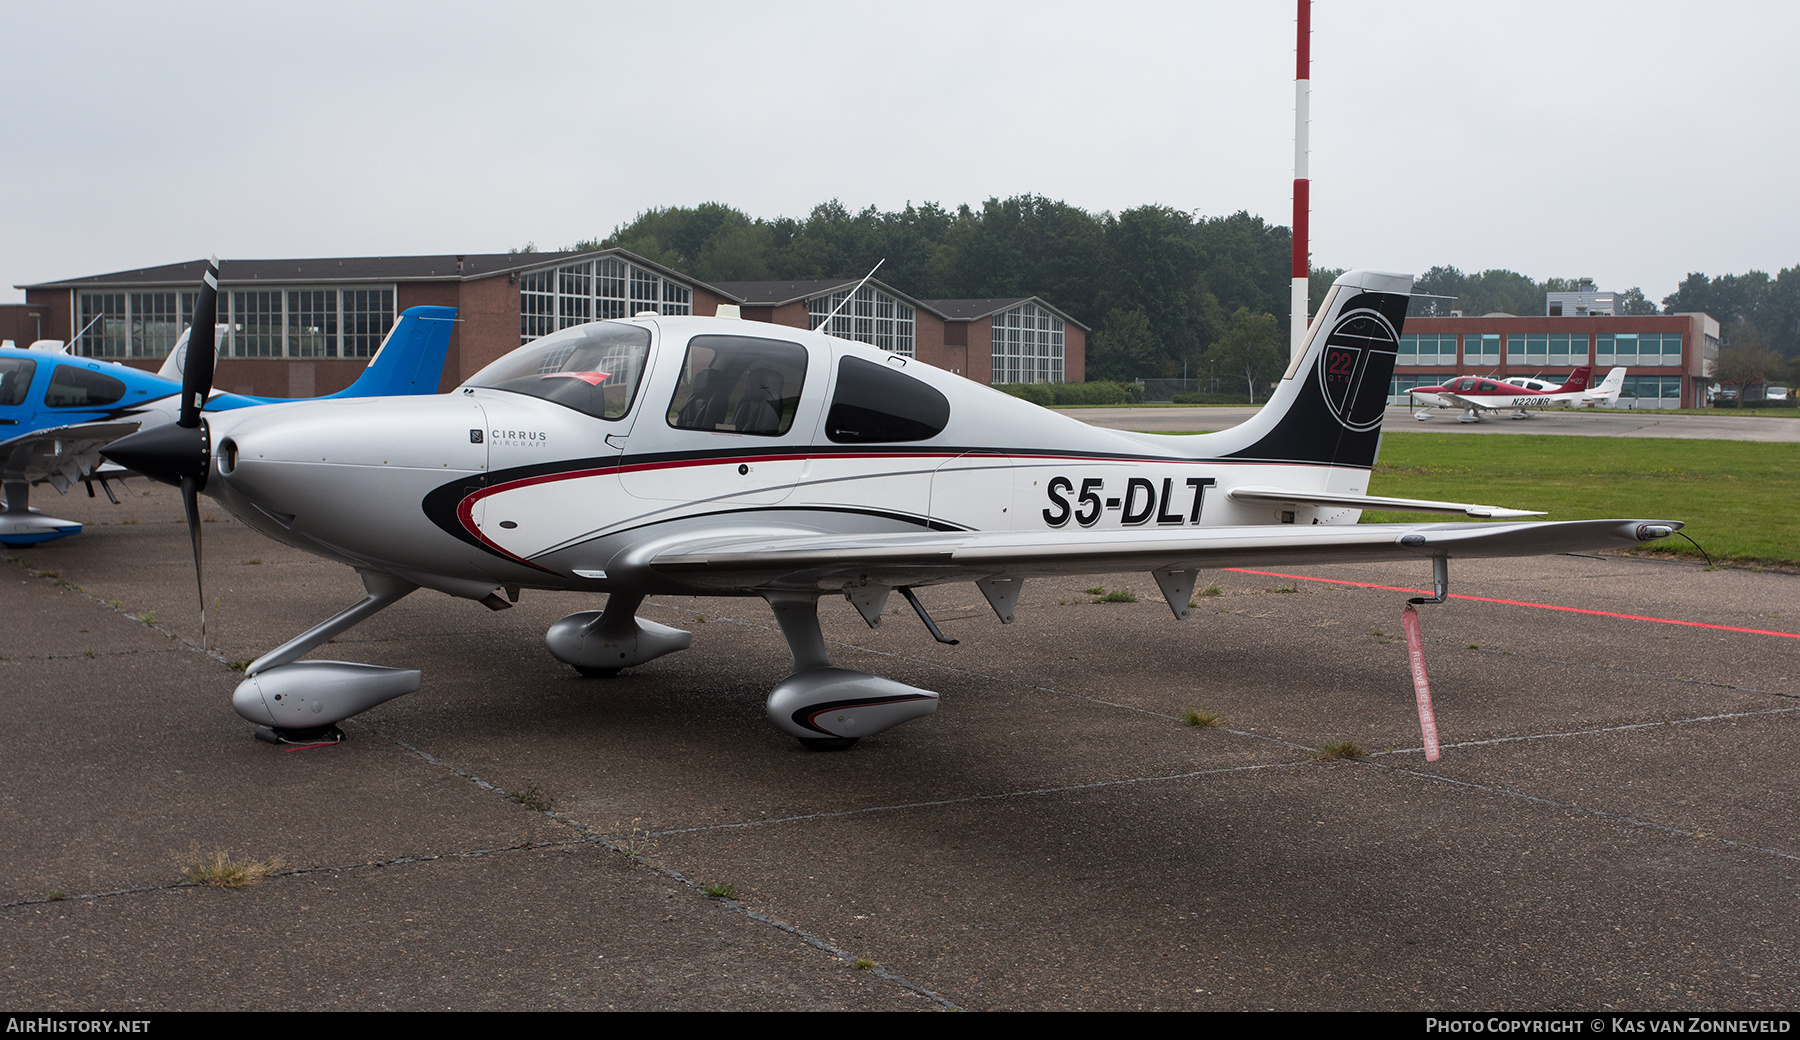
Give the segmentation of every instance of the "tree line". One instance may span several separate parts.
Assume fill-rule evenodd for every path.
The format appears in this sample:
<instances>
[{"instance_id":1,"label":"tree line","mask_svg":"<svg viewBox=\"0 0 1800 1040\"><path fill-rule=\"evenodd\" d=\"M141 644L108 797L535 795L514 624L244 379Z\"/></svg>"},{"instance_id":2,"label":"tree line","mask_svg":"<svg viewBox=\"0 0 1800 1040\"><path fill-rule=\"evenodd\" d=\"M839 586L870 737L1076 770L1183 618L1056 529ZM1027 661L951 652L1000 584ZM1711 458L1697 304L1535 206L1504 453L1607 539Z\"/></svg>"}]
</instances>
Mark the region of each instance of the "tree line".
<instances>
[{"instance_id":1,"label":"tree line","mask_svg":"<svg viewBox=\"0 0 1800 1040\"><path fill-rule=\"evenodd\" d=\"M817 206L804 217L755 218L722 203L648 210L603 237L576 242L567 249L623 248L705 281L800 280L859 276L884 260L878 278L919 299L1039 296L1089 327L1088 380L1207 376L1253 387L1277 378L1287 363L1290 230L1244 212L1211 218L1156 204L1097 214L1041 196L1022 195L949 209L930 202L885 213L872 206L853 212L836 199ZM1693 273L1663 304L1663 313L1703 309L1727 325L1727 340L1755 337L1759 348L1791 357L1800 353L1800 266L1771 278L1761 272L1718 278ZM1465 273L1453 267L1433 267L1418 278L1415 291L1454 299L1415 299L1413 314L1544 314L1546 292L1574 290L1574 279L1537 280L1507 269ZM1657 314L1658 308L1636 287L1624 293L1627 313ZM1314 308L1341 269L1312 272L1311 293Z\"/></svg>"}]
</instances>

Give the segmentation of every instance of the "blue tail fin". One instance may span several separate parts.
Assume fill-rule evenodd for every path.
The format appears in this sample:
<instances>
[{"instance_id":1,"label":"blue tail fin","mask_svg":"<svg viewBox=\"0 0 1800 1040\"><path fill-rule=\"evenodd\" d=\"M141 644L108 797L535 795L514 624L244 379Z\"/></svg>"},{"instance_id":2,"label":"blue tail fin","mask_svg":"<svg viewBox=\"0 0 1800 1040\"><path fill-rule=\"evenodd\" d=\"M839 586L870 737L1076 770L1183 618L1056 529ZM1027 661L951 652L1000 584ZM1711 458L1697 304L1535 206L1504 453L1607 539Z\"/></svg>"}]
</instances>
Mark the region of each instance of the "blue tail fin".
<instances>
[{"instance_id":1,"label":"blue tail fin","mask_svg":"<svg viewBox=\"0 0 1800 1040\"><path fill-rule=\"evenodd\" d=\"M404 311L365 370L351 386L327 397L331 398L424 395L437 393L456 313L455 307L415 306Z\"/></svg>"}]
</instances>

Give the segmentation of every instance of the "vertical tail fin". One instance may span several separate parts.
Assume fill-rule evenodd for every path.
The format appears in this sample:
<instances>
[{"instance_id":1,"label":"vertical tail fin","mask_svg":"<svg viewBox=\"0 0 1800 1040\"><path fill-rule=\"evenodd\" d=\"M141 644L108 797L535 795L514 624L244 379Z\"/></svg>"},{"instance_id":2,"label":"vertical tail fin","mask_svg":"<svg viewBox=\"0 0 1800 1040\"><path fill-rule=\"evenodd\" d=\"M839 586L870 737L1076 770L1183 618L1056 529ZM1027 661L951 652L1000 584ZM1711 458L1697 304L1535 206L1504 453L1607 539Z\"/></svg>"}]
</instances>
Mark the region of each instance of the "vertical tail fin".
<instances>
[{"instance_id":1,"label":"vertical tail fin","mask_svg":"<svg viewBox=\"0 0 1800 1040\"><path fill-rule=\"evenodd\" d=\"M415 306L403 312L364 371L350 387L329 396L335 398L437 394L456 313L455 307Z\"/></svg>"},{"instance_id":2,"label":"vertical tail fin","mask_svg":"<svg viewBox=\"0 0 1800 1040\"><path fill-rule=\"evenodd\" d=\"M1242 436L1248 443L1215 457L1249 461L1294 462L1365 468L1373 467L1379 450L1380 432L1412 284L1412 275L1353 270L1338 278L1309 329L1307 347L1289 369L1271 399L1257 415L1243 425L1212 437Z\"/></svg>"},{"instance_id":3,"label":"vertical tail fin","mask_svg":"<svg viewBox=\"0 0 1800 1040\"><path fill-rule=\"evenodd\" d=\"M1580 391L1588 387L1592 371L1591 366L1584 365L1575 369L1565 383L1554 391L1558 393Z\"/></svg>"},{"instance_id":4,"label":"vertical tail fin","mask_svg":"<svg viewBox=\"0 0 1800 1040\"><path fill-rule=\"evenodd\" d=\"M1624 366L1611 368L1604 380L1594 392L1588 395L1586 399L1610 402L1616 400L1620 395L1627 370Z\"/></svg>"}]
</instances>

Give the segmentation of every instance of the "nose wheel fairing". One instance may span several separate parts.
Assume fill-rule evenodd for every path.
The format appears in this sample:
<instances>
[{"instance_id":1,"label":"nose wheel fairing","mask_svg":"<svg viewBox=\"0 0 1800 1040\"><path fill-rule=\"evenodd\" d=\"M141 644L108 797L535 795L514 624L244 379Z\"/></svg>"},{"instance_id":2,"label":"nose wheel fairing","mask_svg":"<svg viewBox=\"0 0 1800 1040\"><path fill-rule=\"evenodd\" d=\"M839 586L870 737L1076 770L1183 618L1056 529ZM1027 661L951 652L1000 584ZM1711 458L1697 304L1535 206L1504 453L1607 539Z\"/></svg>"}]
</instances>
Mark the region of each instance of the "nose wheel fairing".
<instances>
[{"instance_id":1,"label":"nose wheel fairing","mask_svg":"<svg viewBox=\"0 0 1800 1040\"><path fill-rule=\"evenodd\" d=\"M298 661L300 657L414 591L418 586L388 574L361 571L366 597L251 663L232 697L233 709L243 718L259 725L258 737L273 743L336 742L335 723L419 688L420 671L340 661Z\"/></svg>"}]
</instances>

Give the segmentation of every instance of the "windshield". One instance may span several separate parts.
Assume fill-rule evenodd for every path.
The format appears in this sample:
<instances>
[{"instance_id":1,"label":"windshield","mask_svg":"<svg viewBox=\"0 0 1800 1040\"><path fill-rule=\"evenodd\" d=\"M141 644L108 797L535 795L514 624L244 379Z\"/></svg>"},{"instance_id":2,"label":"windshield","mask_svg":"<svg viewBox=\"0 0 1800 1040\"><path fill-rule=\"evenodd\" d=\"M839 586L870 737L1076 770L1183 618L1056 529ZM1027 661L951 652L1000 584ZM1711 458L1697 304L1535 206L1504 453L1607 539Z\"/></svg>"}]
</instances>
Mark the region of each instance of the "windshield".
<instances>
[{"instance_id":1,"label":"windshield","mask_svg":"<svg viewBox=\"0 0 1800 1040\"><path fill-rule=\"evenodd\" d=\"M611 322L597 322L572 327L542 338L515 351L478 372L465 385L510 391L548 400L606 420L620 419L628 413L642 380L650 345L650 332L645 328Z\"/></svg>"},{"instance_id":2,"label":"windshield","mask_svg":"<svg viewBox=\"0 0 1800 1040\"><path fill-rule=\"evenodd\" d=\"M15 358L0 358L0 406L14 406L24 404L35 372L35 361Z\"/></svg>"}]
</instances>

